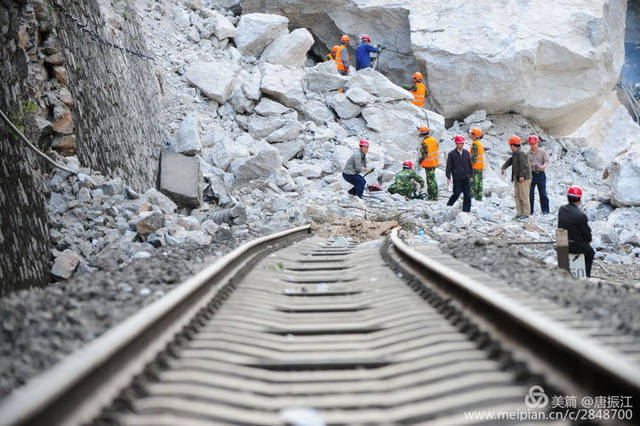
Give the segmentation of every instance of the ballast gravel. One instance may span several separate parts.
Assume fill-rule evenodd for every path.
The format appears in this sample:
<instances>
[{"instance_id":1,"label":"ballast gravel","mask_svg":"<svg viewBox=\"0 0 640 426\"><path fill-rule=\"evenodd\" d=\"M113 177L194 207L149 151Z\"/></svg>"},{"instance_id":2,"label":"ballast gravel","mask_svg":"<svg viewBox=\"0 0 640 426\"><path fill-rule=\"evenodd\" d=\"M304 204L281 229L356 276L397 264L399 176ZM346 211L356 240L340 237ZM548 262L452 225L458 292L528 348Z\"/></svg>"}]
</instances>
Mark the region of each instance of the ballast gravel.
<instances>
[{"instance_id":1,"label":"ballast gravel","mask_svg":"<svg viewBox=\"0 0 640 426\"><path fill-rule=\"evenodd\" d=\"M594 279L576 279L554 265L548 265L529 256L526 248L503 244L494 244L482 239L472 241L463 239L446 241L440 244L440 250L486 273L511 285L530 292L540 298L546 298L575 311L585 318L599 321L603 324L616 330L622 335L634 336L640 344L640 290L630 285L618 285Z\"/></svg>"},{"instance_id":2,"label":"ballast gravel","mask_svg":"<svg viewBox=\"0 0 640 426\"><path fill-rule=\"evenodd\" d=\"M0 399L25 382L112 327L165 294L218 257L234 249L232 241L207 245L182 245L158 249L150 258L133 260L121 268L79 275L66 282L60 282L45 288L20 291L0 299Z\"/></svg>"}]
</instances>

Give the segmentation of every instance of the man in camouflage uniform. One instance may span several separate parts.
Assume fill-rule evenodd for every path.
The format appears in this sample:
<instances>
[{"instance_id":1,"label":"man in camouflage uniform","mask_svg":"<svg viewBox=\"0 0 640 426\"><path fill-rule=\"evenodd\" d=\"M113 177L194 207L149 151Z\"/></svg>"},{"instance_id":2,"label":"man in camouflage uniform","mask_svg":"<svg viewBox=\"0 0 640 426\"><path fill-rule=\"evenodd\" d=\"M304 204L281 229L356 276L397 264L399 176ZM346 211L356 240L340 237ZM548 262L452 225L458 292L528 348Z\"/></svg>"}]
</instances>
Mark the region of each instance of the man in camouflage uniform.
<instances>
[{"instance_id":1,"label":"man in camouflage uniform","mask_svg":"<svg viewBox=\"0 0 640 426\"><path fill-rule=\"evenodd\" d=\"M422 140L420 144L420 159L421 166L425 169L427 192L428 190L428 200L438 200L438 187L436 179L435 171L438 164L438 143L434 138L430 136L430 129L424 125L419 128L419 135Z\"/></svg>"},{"instance_id":2,"label":"man in camouflage uniform","mask_svg":"<svg viewBox=\"0 0 640 426\"><path fill-rule=\"evenodd\" d=\"M416 174L412 169L413 164L409 161L405 161L403 164L403 169L396 175L394 184L389 187L388 191L393 194L399 194L404 196L408 199L425 199L425 194L421 193L416 193L416 181L420 186L420 191L422 191L424 187L424 180Z\"/></svg>"},{"instance_id":3,"label":"man in camouflage uniform","mask_svg":"<svg viewBox=\"0 0 640 426\"><path fill-rule=\"evenodd\" d=\"M480 140L483 136L482 129L475 127L470 130L470 137L472 141L472 146L470 151L472 162L471 187L471 193L473 198L479 201L481 201L483 197L483 173L485 160L484 159L484 149Z\"/></svg>"}]
</instances>

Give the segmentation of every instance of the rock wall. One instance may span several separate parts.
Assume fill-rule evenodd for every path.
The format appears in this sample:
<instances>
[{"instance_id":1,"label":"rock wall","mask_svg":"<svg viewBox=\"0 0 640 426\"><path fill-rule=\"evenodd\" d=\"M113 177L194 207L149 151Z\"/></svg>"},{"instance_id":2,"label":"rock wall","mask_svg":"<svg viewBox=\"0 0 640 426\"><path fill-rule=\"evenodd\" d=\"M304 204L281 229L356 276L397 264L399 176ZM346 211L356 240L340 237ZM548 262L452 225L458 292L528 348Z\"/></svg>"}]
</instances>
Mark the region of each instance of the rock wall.
<instances>
[{"instance_id":1,"label":"rock wall","mask_svg":"<svg viewBox=\"0 0 640 426\"><path fill-rule=\"evenodd\" d=\"M163 124L160 120L160 86L154 74L151 61L106 45L107 41L133 51L147 53L147 48L136 17L136 12L130 8L129 2L120 1L98 0L79 2L68 0L58 0L62 7L100 36L101 41L97 41L83 31L63 13L57 11L58 23L56 29L60 43L65 48L69 87L74 100L73 107L78 156L82 165L98 170L107 175L121 177L136 190L145 190L151 186L155 186L161 149L164 144Z\"/></svg>"},{"instance_id":2,"label":"rock wall","mask_svg":"<svg viewBox=\"0 0 640 426\"><path fill-rule=\"evenodd\" d=\"M0 295L16 289L36 285L42 285L48 282L48 266L49 248L47 214L43 164L9 128L4 122L0 119ZM33 7L19 6L16 2L0 3L0 71L2 78L0 85L0 109L32 140L38 140L38 126L34 123L40 108L32 96L39 92L44 79L40 65L31 59L37 58L37 45L42 21L37 20Z\"/></svg>"},{"instance_id":3,"label":"rock wall","mask_svg":"<svg viewBox=\"0 0 640 426\"><path fill-rule=\"evenodd\" d=\"M50 154L78 155L82 165L112 176L118 176L134 188L144 190L155 185L161 148L164 144L163 125L159 121L158 84L149 61L94 40L68 16L74 17L100 35L100 39L122 46L133 51L146 51L146 46L127 2L117 2L115 8L110 1L97 0L78 2L63 0L7 0L0 3L0 71L3 77L0 83L0 107L22 131L44 151ZM49 168L28 149L4 124L0 124L0 295L16 289L49 283L49 238L47 205Z\"/></svg>"},{"instance_id":4,"label":"rock wall","mask_svg":"<svg viewBox=\"0 0 640 426\"><path fill-rule=\"evenodd\" d=\"M321 58L343 33L352 37L352 47L356 46L362 33L368 33L375 42L390 48L381 55L381 71L397 83L409 82L411 74L417 69L426 75L430 104L448 118L462 118L480 108L495 114L515 112L525 115L553 133L563 135L576 129L595 112L616 84L624 57L624 25L626 0L571 0L560 3L548 0L457 0L453 2L406 0L391 3L383 0L323 0L301 8L294 2L286 0L237 0L245 13L258 11L288 16L292 27L307 27L317 40L314 48Z\"/></svg>"}]
</instances>

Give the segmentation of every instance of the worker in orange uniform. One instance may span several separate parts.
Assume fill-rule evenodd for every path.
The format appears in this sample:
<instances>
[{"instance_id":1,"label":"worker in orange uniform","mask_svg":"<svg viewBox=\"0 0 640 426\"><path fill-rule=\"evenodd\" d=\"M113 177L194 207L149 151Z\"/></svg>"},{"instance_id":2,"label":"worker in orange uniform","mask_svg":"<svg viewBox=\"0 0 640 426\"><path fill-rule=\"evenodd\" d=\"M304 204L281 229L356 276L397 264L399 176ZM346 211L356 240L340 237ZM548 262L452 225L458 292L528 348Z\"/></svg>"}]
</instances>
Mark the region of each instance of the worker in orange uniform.
<instances>
[{"instance_id":1,"label":"worker in orange uniform","mask_svg":"<svg viewBox=\"0 0 640 426\"><path fill-rule=\"evenodd\" d=\"M472 141L472 146L470 151L472 162L472 168L471 193L473 198L481 202L483 195L483 172L485 164L484 153L484 149L480 140L483 136L482 129L475 127L470 130L470 137Z\"/></svg>"},{"instance_id":2,"label":"worker in orange uniform","mask_svg":"<svg viewBox=\"0 0 640 426\"><path fill-rule=\"evenodd\" d=\"M423 76L421 72L415 72L412 77L414 83L403 87L412 93L414 97L413 104L424 109L426 97L426 87L423 81Z\"/></svg>"},{"instance_id":3,"label":"worker in orange uniform","mask_svg":"<svg viewBox=\"0 0 640 426\"><path fill-rule=\"evenodd\" d=\"M420 154L420 164L425 169L428 200L438 200L438 188L435 174L435 170L438 165L438 143L435 138L430 136L430 129L424 125L419 128L419 135L422 140Z\"/></svg>"},{"instance_id":4,"label":"worker in orange uniform","mask_svg":"<svg viewBox=\"0 0 640 426\"><path fill-rule=\"evenodd\" d=\"M334 45L331 49L331 53L330 51L326 56L326 61L335 60L336 54L339 48L339 46L338 45Z\"/></svg>"},{"instance_id":5,"label":"worker in orange uniform","mask_svg":"<svg viewBox=\"0 0 640 426\"><path fill-rule=\"evenodd\" d=\"M349 35L343 35L341 38L341 44L335 54L335 60L337 71L342 75L348 75L350 66L348 49L347 48L349 44L350 40Z\"/></svg>"}]
</instances>

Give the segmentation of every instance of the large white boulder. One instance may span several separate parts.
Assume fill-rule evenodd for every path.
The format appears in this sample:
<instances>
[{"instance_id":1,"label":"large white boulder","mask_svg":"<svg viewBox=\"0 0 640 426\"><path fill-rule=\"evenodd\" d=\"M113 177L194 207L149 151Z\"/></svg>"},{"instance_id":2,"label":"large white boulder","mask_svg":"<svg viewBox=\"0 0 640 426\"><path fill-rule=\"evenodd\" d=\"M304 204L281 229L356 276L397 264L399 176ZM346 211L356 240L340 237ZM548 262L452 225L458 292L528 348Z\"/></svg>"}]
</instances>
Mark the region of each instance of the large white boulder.
<instances>
[{"instance_id":1,"label":"large white boulder","mask_svg":"<svg viewBox=\"0 0 640 426\"><path fill-rule=\"evenodd\" d=\"M238 50L244 55L248 55L259 56L263 51L267 45L277 38L288 33L288 19L282 16L260 13L250 13L242 16L236 29L235 38L235 43Z\"/></svg>"},{"instance_id":2,"label":"large white boulder","mask_svg":"<svg viewBox=\"0 0 640 426\"><path fill-rule=\"evenodd\" d=\"M338 92L328 97L328 103L340 118L345 119L349 119L355 117L359 115L362 109L360 106L350 101L344 93L340 93Z\"/></svg>"},{"instance_id":3,"label":"large white boulder","mask_svg":"<svg viewBox=\"0 0 640 426\"><path fill-rule=\"evenodd\" d=\"M323 124L335 119L334 113L327 106L324 102L317 100L313 99L306 102L303 106L303 114L305 119L310 120L318 124Z\"/></svg>"},{"instance_id":4,"label":"large white boulder","mask_svg":"<svg viewBox=\"0 0 640 426\"><path fill-rule=\"evenodd\" d=\"M387 154L397 161L401 161L414 158L420 140L417 131L417 126L428 123L434 137L439 140L444 135L444 117L436 113L417 107L409 102L404 101L392 103L377 104L363 108L362 115L372 133L368 134L372 142L379 143L387 149Z\"/></svg>"},{"instance_id":5,"label":"large white boulder","mask_svg":"<svg viewBox=\"0 0 640 426\"><path fill-rule=\"evenodd\" d=\"M172 141L171 148L174 151L188 156L192 156L200 153L202 149L202 146L199 134L199 124L197 116L192 113L185 118L177 129L175 137Z\"/></svg>"},{"instance_id":6,"label":"large white boulder","mask_svg":"<svg viewBox=\"0 0 640 426\"><path fill-rule=\"evenodd\" d=\"M629 150L615 158L609 167L611 194L611 204L617 207L634 206L640 206L640 191L638 191L638 186L640 182L640 144L636 144L631 146Z\"/></svg>"},{"instance_id":7,"label":"large white boulder","mask_svg":"<svg viewBox=\"0 0 640 426\"><path fill-rule=\"evenodd\" d=\"M289 107L298 108L303 104L306 98L302 86L304 75L304 71L301 67L293 66L277 65L266 63L261 64L262 74L262 79L260 87L263 93L275 99L279 102Z\"/></svg>"},{"instance_id":8,"label":"large white boulder","mask_svg":"<svg viewBox=\"0 0 640 426\"><path fill-rule=\"evenodd\" d=\"M192 85L200 89L203 94L209 98L223 105L234 91L236 80L241 70L239 66L234 62L229 61L222 59L209 62L197 63L190 66L185 75L185 79Z\"/></svg>"},{"instance_id":9,"label":"large white boulder","mask_svg":"<svg viewBox=\"0 0 640 426\"><path fill-rule=\"evenodd\" d=\"M263 178L276 174L280 169L282 165L282 158L278 150L274 147L270 146L266 146L260 151L239 166L236 175L236 180L239 182L246 182L252 180L252 179Z\"/></svg>"},{"instance_id":10,"label":"large white boulder","mask_svg":"<svg viewBox=\"0 0 640 426\"><path fill-rule=\"evenodd\" d=\"M313 92L328 92L343 89L347 81L347 77L344 77L337 73L336 68L332 61L317 64L314 68L306 68L305 83L306 89Z\"/></svg>"},{"instance_id":11,"label":"large white boulder","mask_svg":"<svg viewBox=\"0 0 640 426\"><path fill-rule=\"evenodd\" d=\"M235 36L236 28L226 17L216 10L211 10L212 17L214 21L214 34L217 39L221 40Z\"/></svg>"},{"instance_id":12,"label":"large white boulder","mask_svg":"<svg viewBox=\"0 0 640 426\"><path fill-rule=\"evenodd\" d=\"M347 88L359 88L371 94L380 98L384 101L403 100L413 100L413 95L408 91L398 86L382 74L370 68L366 68L359 71L350 79L346 85Z\"/></svg>"},{"instance_id":13,"label":"large white boulder","mask_svg":"<svg viewBox=\"0 0 640 426\"><path fill-rule=\"evenodd\" d=\"M584 145L598 150L598 155L601 168L606 168L616 156L625 151L633 144L640 144L640 126L632 119L627 110L620 102L615 91L613 90L597 112L578 129L570 135L570 137L582 139Z\"/></svg>"},{"instance_id":14,"label":"large white boulder","mask_svg":"<svg viewBox=\"0 0 640 426\"><path fill-rule=\"evenodd\" d=\"M491 2L484 0L470 0L453 4L436 0L401 0L394 2L378 0L328 0L305 4L304 8L288 0L242 0L244 13L253 11L272 12L287 16L294 27L308 27L316 40L314 47L316 55L324 56L344 33L356 40L363 33L369 34L374 42L389 47L380 56L380 70L397 83L409 83L411 74L419 69L425 76L432 104L439 113L452 118L462 118L480 107L492 114L512 111L527 116L555 134L567 134L573 131L595 111L615 85L623 62L626 0L569 0L560 3L552 0L518 0Z\"/></svg>"},{"instance_id":15,"label":"large white boulder","mask_svg":"<svg viewBox=\"0 0 640 426\"><path fill-rule=\"evenodd\" d=\"M282 35L268 45L262 54L261 59L274 64L295 65L302 65L306 62L307 53L314 42L313 37L309 31L305 28L299 28L288 34Z\"/></svg>"},{"instance_id":16,"label":"large white boulder","mask_svg":"<svg viewBox=\"0 0 640 426\"><path fill-rule=\"evenodd\" d=\"M228 138L224 138L216 143L216 144L211 150L207 152L206 159L222 170L226 170L231 162L235 159L240 158L249 157L250 153L248 148L242 144Z\"/></svg>"}]
</instances>

